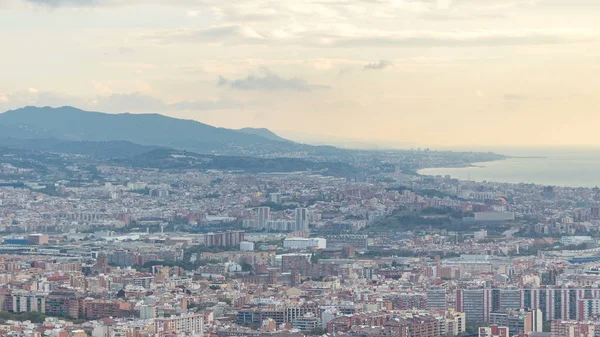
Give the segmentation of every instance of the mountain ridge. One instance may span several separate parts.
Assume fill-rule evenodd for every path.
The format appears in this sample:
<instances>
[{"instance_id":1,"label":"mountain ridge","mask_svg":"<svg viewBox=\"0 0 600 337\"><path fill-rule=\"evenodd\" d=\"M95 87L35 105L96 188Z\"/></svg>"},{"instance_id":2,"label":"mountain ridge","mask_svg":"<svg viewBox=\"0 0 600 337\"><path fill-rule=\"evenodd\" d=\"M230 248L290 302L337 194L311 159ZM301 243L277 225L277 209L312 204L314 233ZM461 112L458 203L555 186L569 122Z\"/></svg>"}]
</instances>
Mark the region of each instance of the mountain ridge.
<instances>
[{"instance_id":1,"label":"mountain ridge","mask_svg":"<svg viewBox=\"0 0 600 337\"><path fill-rule=\"evenodd\" d=\"M148 145L141 145L127 141L72 141L49 138L45 139L19 139L2 137L0 140L0 148L57 153L77 155L83 155L106 158L124 158L139 155L159 149L163 149L163 147L152 146Z\"/></svg>"},{"instance_id":2,"label":"mountain ridge","mask_svg":"<svg viewBox=\"0 0 600 337\"><path fill-rule=\"evenodd\" d=\"M129 113L112 114L92 111L87 111L68 106L58 108L28 106L23 108L10 110L0 114L0 132L4 138L25 139L52 139L74 141L126 141L141 145L163 147L207 153L220 152L244 152L244 148L281 148L284 144L288 147L311 147L307 145L294 143L278 136L267 129L258 132L243 131L216 127L194 120L176 118L154 113L135 114Z\"/></svg>"},{"instance_id":3,"label":"mountain ridge","mask_svg":"<svg viewBox=\"0 0 600 337\"><path fill-rule=\"evenodd\" d=\"M246 127L244 128L238 129L235 131L239 131L244 133L257 135L262 137L265 138L277 141L288 142L294 142L292 141L282 137L270 130L266 128L260 128Z\"/></svg>"}]
</instances>

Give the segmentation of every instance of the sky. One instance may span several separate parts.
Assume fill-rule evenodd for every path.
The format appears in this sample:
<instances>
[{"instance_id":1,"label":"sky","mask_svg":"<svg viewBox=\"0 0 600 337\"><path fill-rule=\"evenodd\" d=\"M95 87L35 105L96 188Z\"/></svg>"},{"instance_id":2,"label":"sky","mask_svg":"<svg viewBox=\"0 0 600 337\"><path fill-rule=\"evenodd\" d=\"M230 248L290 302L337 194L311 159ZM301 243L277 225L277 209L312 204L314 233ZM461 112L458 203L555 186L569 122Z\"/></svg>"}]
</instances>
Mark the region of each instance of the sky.
<instances>
[{"instance_id":1,"label":"sky","mask_svg":"<svg viewBox=\"0 0 600 337\"><path fill-rule=\"evenodd\" d=\"M366 143L401 147L425 146L442 147L600 145L597 128L600 123L600 41L599 0L167 0L0 0L0 112L29 105L46 106L74 106L88 110L108 112L159 113L229 128L264 127L298 141Z\"/></svg>"}]
</instances>

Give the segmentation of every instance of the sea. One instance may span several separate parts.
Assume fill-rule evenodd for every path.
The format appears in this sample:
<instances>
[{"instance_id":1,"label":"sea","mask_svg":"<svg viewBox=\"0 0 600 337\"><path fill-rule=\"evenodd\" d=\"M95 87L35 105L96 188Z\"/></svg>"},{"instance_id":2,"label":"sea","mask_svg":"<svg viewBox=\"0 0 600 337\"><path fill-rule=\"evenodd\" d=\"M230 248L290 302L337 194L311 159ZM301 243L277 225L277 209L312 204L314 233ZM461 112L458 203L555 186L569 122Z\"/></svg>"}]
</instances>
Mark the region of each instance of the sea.
<instances>
[{"instance_id":1,"label":"sea","mask_svg":"<svg viewBox=\"0 0 600 337\"><path fill-rule=\"evenodd\" d=\"M600 148L497 148L488 150L508 156L508 159L490 162L474 163L471 167L455 168L428 168L417 171L423 175L447 175L460 180L504 182L509 183L530 183L551 186L600 188Z\"/></svg>"}]
</instances>

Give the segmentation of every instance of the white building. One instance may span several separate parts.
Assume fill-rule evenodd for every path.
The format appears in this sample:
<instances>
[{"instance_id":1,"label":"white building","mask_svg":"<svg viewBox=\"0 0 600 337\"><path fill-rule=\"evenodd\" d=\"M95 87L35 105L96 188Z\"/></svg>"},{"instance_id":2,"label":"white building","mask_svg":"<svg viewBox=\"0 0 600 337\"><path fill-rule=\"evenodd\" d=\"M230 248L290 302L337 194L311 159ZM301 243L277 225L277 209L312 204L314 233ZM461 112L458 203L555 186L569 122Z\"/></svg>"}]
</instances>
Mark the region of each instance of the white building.
<instances>
[{"instance_id":1,"label":"white building","mask_svg":"<svg viewBox=\"0 0 600 337\"><path fill-rule=\"evenodd\" d=\"M593 243L594 239L590 236L562 236L560 242L561 240L561 244L566 245L577 245L585 243Z\"/></svg>"},{"instance_id":2,"label":"white building","mask_svg":"<svg viewBox=\"0 0 600 337\"><path fill-rule=\"evenodd\" d=\"M477 240L482 240L486 238L487 236L487 231L485 230L482 230L474 232L474 239Z\"/></svg>"},{"instance_id":3,"label":"white building","mask_svg":"<svg viewBox=\"0 0 600 337\"><path fill-rule=\"evenodd\" d=\"M271 193L270 196L270 201L274 203L279 204L281 203L281 194L279 193Z\"/></svg>"},{"instance_id":4,"label":"white building","mask_svg":"<svg viewBox=\"0 0 600 337\"><path fill-rule=\"evenodd\" d=\"M229 262L225 263L226 272L240 272L242 271L242 267L240 264L233 262Z\"/></svg>"},{"instance_id":5,"label":"white building","mask_svg":"<svg viewBox=\"0 0 600 337\"><path fill-rule=\"evenodd\" d=\"M295 226L295 221L285 220L271 220L267 222L267 227L269 230L280 231L293 231Z\"/></svg>"},{"instance_id":6,"label":"white building","mask_svg":"<svg viewBox=\"0 0 600 337\"><path fill-rule=\"evenodd\" d=\"M143 320L154 319L156 316L156 308L153 306L146 305L142 305L140 308L140 319Z\"/></svg>"},{"instance_id":7,"label":"white building","mask_svg":"<svg viewBox=\"0 0 600 337\"><path fill-rule=\"evenodd\" d=\"M254 243L252 242L247 241L243 241L241 242L240 243L240 251L254 251Z\"/></svg>"},{"instance_id":8,"label":"white building","mask_svg":"<svg viewBox=\"0 0 600 337\"><path fill-rule=\"evenodd\" d=\"M308 313L301 317L297 317L297 318L293 320L293 326L295 329L299 329L301 331L311 331L315 329L319 328L322 326L322 322L320 318L315 316L313 313Z\"/></svg>"},{"instance_id":9,"label":"white building","mask_svg":"<svg viewBox=\"0 0 600 337\"><path fill-rule=\"evenodd\" d=\"M203 330L203 314L186 314L179 316L174 316L167 318L155 318L155 329L156 333L161 334L167 332L185 333L187 337L188 336L202 336Z\"/></svg>"},{"instance_id":10,"label":"white building","mask_svg":"<svg viewBox=\"0 0 600 337\"><path fill-rule=\"evenodd\" d=\"M311 249L313 248L322 249L326 248L326 239L322 238L286 238L283 243L283 248L294 249Z\"/></svg>"},{"instance_id":11,"label":"white building","mask_svg":"<svg viewBox=\"0 0 600 337\"><path fill-rule=\"evenodd\" d=\"M493 222L510 221L514 221L515 219L515 213L513 212L476 212L475 215L475 221L486 222Z\"/></svg>"}]
</instances>

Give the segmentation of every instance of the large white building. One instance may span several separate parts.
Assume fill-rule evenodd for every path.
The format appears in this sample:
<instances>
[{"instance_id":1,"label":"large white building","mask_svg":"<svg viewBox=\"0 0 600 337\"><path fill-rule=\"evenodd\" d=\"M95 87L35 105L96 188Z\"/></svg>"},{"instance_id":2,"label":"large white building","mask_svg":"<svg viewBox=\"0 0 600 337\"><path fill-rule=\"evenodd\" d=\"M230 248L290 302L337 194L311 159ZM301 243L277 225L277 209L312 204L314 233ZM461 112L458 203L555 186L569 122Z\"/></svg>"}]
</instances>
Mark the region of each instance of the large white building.
<instances>
[{"instance_id":1,"label":"large white building","mask_svg":"<svg viewBox=\"0 0 600 337\"><path fill-rule=\"evenodd\" d=\"M155 318L155 332L162 335L167 332L184 333L188 336L202 336L203 332L203 314L183 314L179 316L174 316L167 318Z\"/></svg>"},{"instance_id":2,"label":"large white building","mask_svg":"<svg viewBox=\"0 0 600 337\"><path fill-rule=\"evenodd\" d=\"M514 221L515 219L515 213L513 212L476 212L475 215L475 221L484 222L493 222L510 221Z\"/></svg>"},{"instance_id":3,"label":"large white building","mask_svg":"<svg viewBox=\"0 0 600 337\"><path fill-rule=\"evenodd\" d=\"M247 241L243 241L241 242L240 243L240 251L254 251L254 243L252 242Z\"/></svg>"},{"instance_id":4,"label":"large white building","mask_svg":"<svg viewBox=\"0 0 600 337\"><path fill-rule=\"evenodd\" d=\"M326 248L326 239L322 238L285 238L283 244L283 248L294 249L311 249L313 248L322 249Z\"/></svg>"},{"instance_id":5,"label":"large white building","mask_svg":"<svg viewBox=\"0 0 600 337\"><path fill-rule=\"evenodd\" d=\"M12 311L17 313L26 312L38 312L45 313L46 303L45 304L46 299L45 296L27 292L23 291L16 291L11 295L12 303Z\"/></svg>"}]
</instances>

